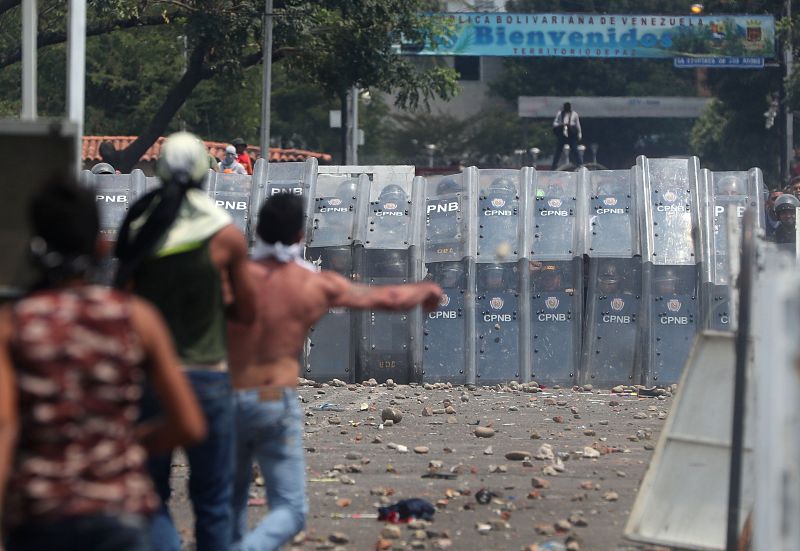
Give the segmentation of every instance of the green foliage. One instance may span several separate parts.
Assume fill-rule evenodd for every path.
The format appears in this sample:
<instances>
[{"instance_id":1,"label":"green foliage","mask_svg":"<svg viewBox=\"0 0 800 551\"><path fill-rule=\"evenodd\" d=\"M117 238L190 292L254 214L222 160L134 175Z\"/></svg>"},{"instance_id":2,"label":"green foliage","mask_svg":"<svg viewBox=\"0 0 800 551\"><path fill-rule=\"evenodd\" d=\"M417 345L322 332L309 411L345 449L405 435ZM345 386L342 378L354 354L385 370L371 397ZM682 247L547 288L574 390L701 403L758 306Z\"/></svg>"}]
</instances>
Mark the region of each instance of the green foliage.
<instances>
[{"instance_id":1,"label":"green foliage","mask_svg":"<svg viewBox=\"0 0 800 551\"><path fill-rule=\"evenodd\" d=\"M766 183L774 182L778 175L778 159L780 148L780 122L768 130L765 126L764 112L768 110L768 95L779 90L781 85L781 71L777 68L770 68L758 71L719 71L710 75L710 82L717 98L710 109L698 120L692 131L690 143L693 151L700 155L704 165L717 170L742 170L759 166L764 171Z\"/></svg>"},{"instance_id":2,"label":"green foliage","mask_svg":"<svg viewBox=\"0 0 800 551\"><path fill-rule=\"evenodd\" d=\"M238 134L255 143L260 116L260 79L256 71L246 71L261 61L263 0L90 0L87 25L87 132L142 135L145 130L154 136L183 125L204 135L227 139ZM427 0L275 0L273 58L278 64L273 94L280 111L272 128L287 142L330 150L336 134L319 130L327 126L327 109L351 86L394 94L400 106L425 106L432 98L450 98L457 90L455 72L443 66L420 67L396 52L394 46L401 34L415 40L431 40L446 30L435 19L422 15L431 7ZM19 54L19 32L5 29L20 29L18 7L0 15L0 88L5 91L0 103L0 114L14 115L18 112L20 89L19 65L13 63ZM47 44L64 43L66 17L64 0L40 0L40 40ZM63 115L64 68L40 73L40 114ZM64 55L60 46L39 49L40 69L49 64L50 55ZM295 114L284 114L283 107L294 109Z\"/></svg>"}]
</instances>

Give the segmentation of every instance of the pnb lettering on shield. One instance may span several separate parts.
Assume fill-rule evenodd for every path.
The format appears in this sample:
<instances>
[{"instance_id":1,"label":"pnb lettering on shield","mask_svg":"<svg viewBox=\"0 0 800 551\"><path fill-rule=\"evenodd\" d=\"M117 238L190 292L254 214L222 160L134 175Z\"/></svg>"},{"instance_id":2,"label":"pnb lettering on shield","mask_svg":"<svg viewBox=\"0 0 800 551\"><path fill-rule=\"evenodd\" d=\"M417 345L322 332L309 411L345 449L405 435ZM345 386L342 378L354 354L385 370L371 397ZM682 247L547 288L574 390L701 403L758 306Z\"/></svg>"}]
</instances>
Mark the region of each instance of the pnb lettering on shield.
<instances>
[{"instance_id":1,"label":"pnb lettering on shield","mask_svg":"<svg viewBox=\"0 0 800 551\"><path fill-rule=\"evenodd\" d=\"M219 200L215 200L216 205L226 210L247 210L247 202L243 201L235 201Z\"/></svg>"},{"instance_id":2,"label":"pnb lettering on shield","mask_svg":"<svg viewBox=\"0 0 800 551\"><path fill-rule=\"evenodd\" d=\"M121 195L96 195L96 202L121 203L128 203L128 196L119 194Z\"/></svg>"},{"instance_id":3,"label":"pnb lettering on shield","mask_svg":"<svg viewBox=\"0 0 800 551\"><path fill-rule=\"evenodd\" d=\"M287 194L302 195L302 187L288 187L284 188L280 187L273 187L270 191L270 195Z\"/></svg>"},{"instance_id":4,"label":"pnb lettering on shield","mask_svg":"<svg viewBox=\"0 0 800 551\"><path fill-rule=\"evenodd\" d=\"M429 204L427 207L427 213L429 214L433 212L440 213L447 213L454 212L459 210L459 202L455 201L442 204Z\"/></svg>"}]
</instances>

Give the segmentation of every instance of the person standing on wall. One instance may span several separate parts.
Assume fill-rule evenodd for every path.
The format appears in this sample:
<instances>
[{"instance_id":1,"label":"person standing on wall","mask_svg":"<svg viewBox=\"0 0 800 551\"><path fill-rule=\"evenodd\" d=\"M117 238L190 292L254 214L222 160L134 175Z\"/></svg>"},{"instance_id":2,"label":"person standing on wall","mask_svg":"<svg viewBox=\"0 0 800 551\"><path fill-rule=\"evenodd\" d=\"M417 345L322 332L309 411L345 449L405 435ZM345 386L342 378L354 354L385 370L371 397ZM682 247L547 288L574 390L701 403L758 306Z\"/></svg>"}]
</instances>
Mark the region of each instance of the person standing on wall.
<instances>
[{"instance_id":1,"label":"person standing on wall","mask_svg":"<svg viewBox=\"0 0 800 551\"><path fill-rule=\"evenodd\" d=\"M582 138L582 133L579 116L577 112L573 110L569 102L564 102L562 109L557 114L553 122L553 132L557 138L557 142L552 164L551 169L556 171L565 144L569 145L569 160L578 167L579 161L577 151L578 143Z\"/></svg>"}]
</instances>

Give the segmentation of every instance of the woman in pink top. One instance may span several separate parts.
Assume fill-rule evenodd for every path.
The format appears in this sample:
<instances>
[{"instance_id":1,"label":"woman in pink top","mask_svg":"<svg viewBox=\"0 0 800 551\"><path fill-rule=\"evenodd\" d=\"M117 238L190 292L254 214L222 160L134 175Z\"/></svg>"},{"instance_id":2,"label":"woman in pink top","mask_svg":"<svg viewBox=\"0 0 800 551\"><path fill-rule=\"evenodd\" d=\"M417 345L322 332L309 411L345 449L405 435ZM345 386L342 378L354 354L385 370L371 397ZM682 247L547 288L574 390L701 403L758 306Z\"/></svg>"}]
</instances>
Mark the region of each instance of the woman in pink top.
<instances>
[{"instance_id":1,"label":"woman in pink top","mask_svg":"<svg viewBox=\"0 0 800 551\"><path fill-rule=\"evenodd\" d=\"M149 304L128 294L90 284L87 277L104 247L98 239L98 216L91 192L59 179L48 184L32 199L29 212L34 236L31 247L42 278L34 290L0 312L0 497L8 551L27 550L69 551L88 550L141 551L149 548L144 519L158 507L158 500L144 466L147 454L202 440L206 431L200 409L178 364L170 337L159 314ZM139 426L139 403L146 377L151 380L163 402L166 419Z\"/></svg>"}]
</instances>

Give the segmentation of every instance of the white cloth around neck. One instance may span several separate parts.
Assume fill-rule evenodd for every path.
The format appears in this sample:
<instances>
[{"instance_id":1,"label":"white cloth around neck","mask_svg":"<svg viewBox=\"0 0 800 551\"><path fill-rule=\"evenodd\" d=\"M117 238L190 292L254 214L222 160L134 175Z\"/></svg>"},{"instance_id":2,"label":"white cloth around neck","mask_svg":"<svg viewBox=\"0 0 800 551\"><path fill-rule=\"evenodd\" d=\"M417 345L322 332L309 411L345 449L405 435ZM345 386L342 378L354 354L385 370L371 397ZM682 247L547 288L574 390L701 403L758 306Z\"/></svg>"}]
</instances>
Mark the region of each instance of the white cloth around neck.
<instances>
[{"instance_id":1,"label":"white cloth around neck","mask_svg":"<svg viewBox=\"0 0 800 551\"><path fill-rule=\"evenodd\" d=\"M272 244L264 242L261 238L257 237L251 256L254 261L266 260L271 258L281 263L288 263L293 262L311 271L318 271L314 265L306 261L303 257L304 247L302 243L296 243L289 245L279 242Z\"/></svg>"}]
</instances>

